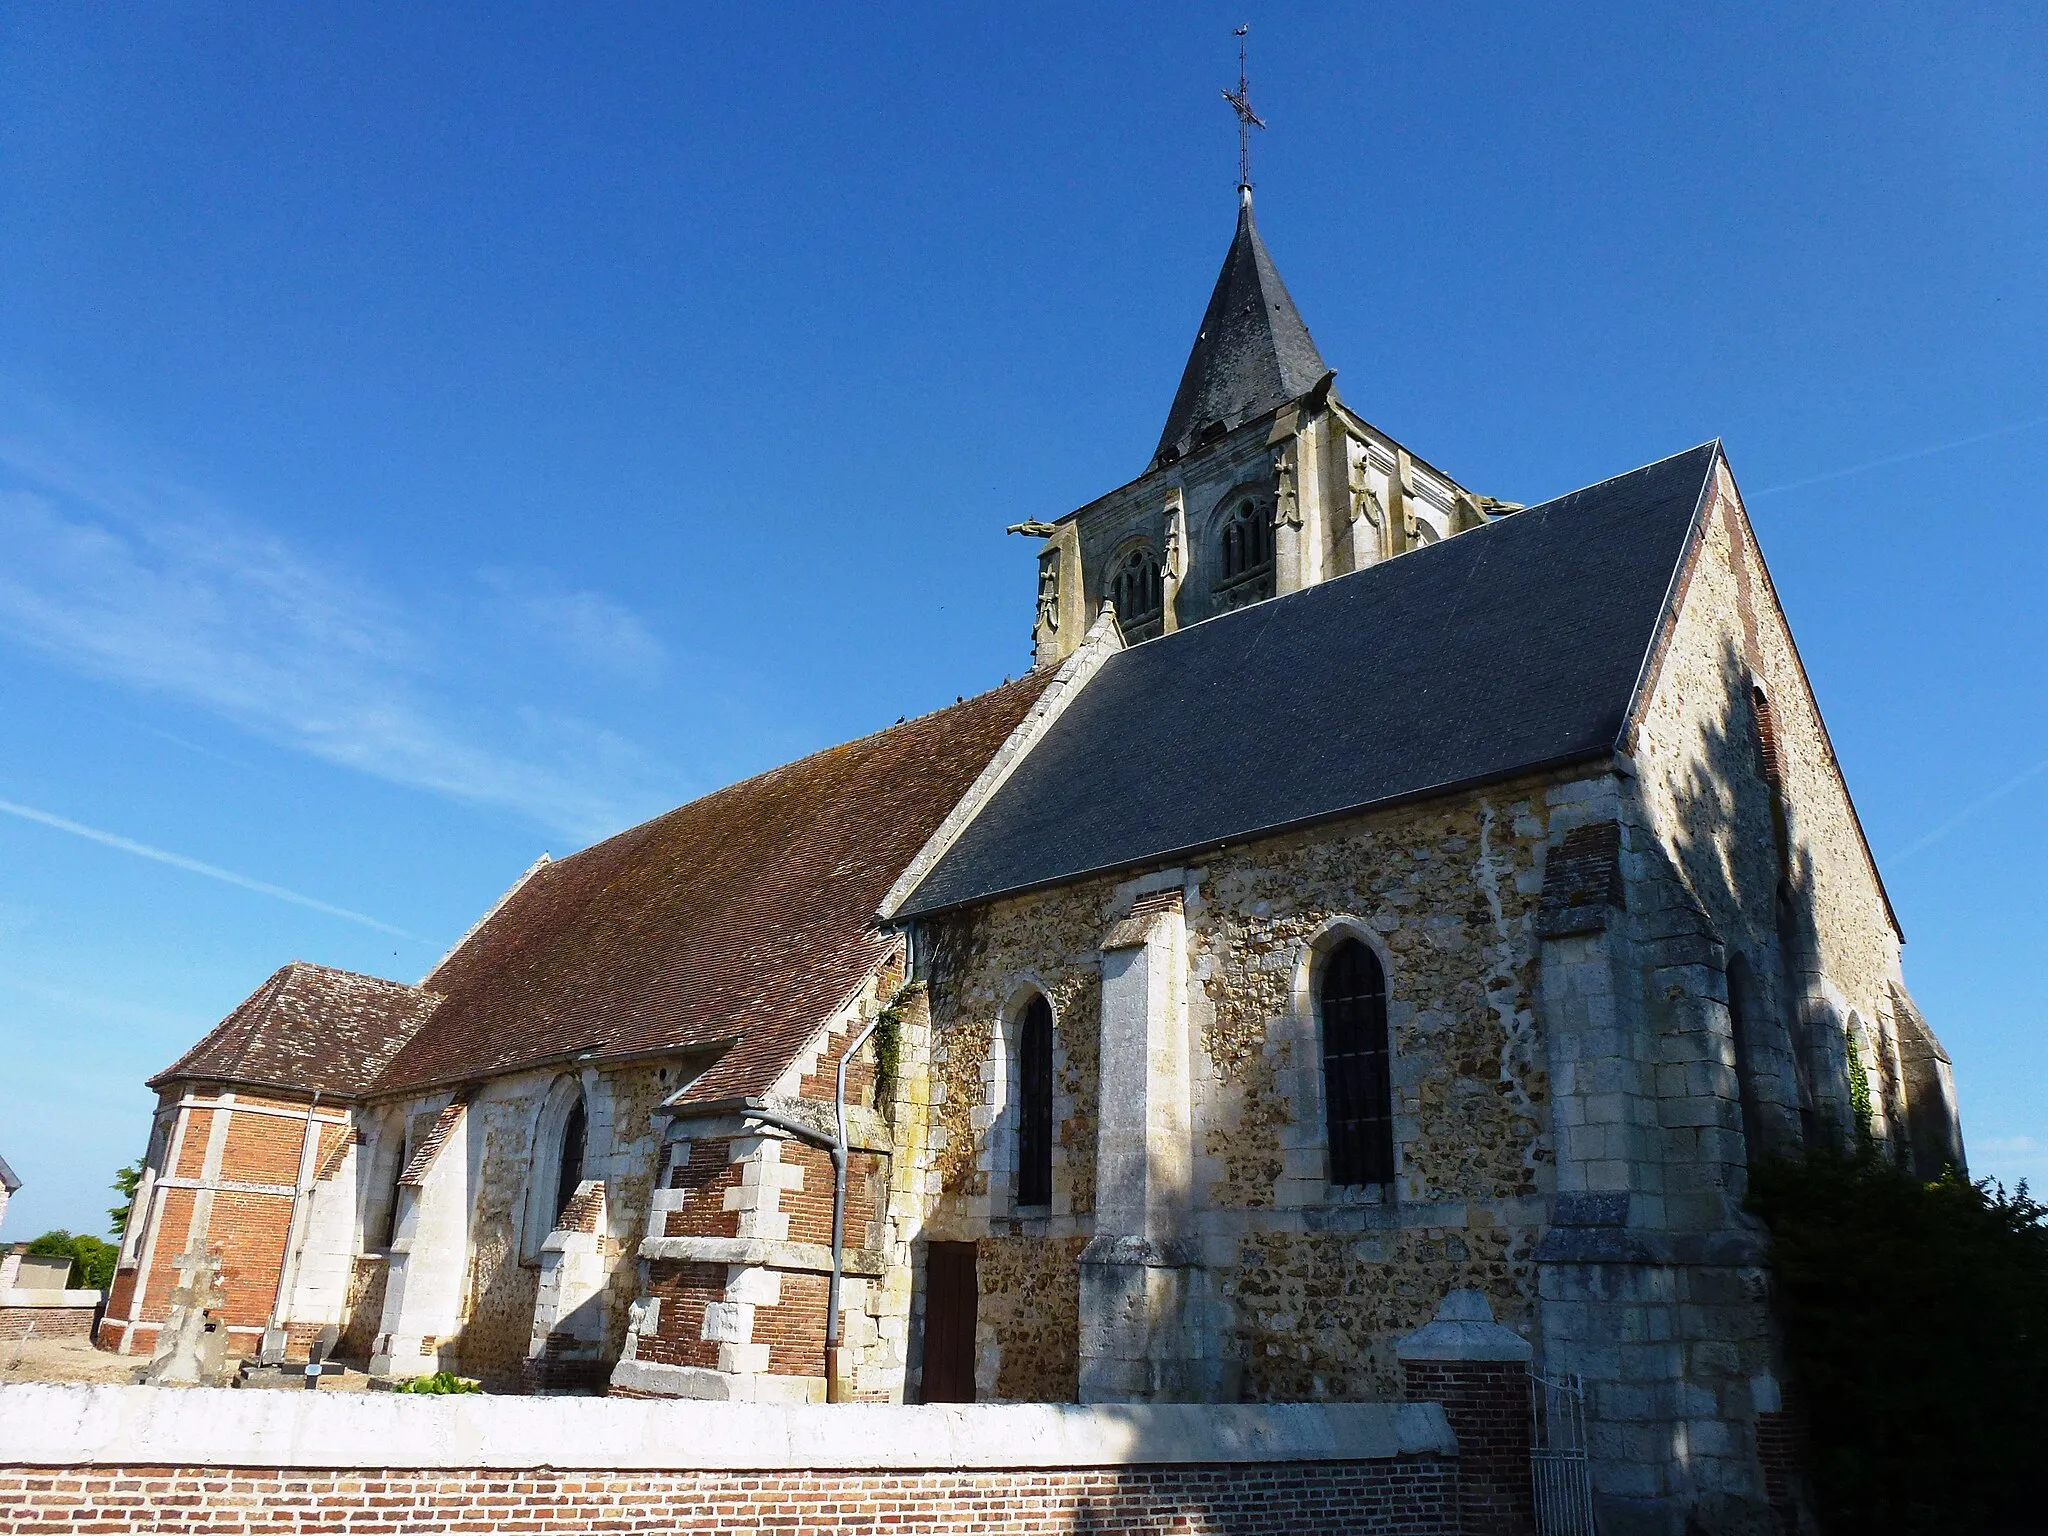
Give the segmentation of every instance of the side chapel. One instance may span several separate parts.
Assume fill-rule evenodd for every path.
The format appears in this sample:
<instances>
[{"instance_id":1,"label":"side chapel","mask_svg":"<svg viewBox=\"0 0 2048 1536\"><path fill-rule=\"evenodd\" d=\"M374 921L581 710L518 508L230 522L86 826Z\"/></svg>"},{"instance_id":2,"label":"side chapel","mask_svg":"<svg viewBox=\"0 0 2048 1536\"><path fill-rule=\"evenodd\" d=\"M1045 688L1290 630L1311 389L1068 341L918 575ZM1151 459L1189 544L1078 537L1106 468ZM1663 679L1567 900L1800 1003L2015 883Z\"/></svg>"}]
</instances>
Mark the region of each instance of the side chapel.
<instances>
[{"instance_id":1,"label":"side chapel","mask_svg":"<svg viewBox=\"0 0 2048 1536\"><path fill-rule=\"evenodd\" d=\"M274 1359L332 1352L392 1378L451 1368L502 1389L789 1401L1275 1401L1399 1396L1392 1341L1426 1323L1450 1290L1478 1289L1545 1371L1584 1374L1602 1496L1675 1509L1763 1499L1759 1447L1781 1431L1785 1389L1759 1225L1742 1210L1747 1165L1763 1152L1863 1133L1927 1174L1964 1158L1948 1058L1904 985L1900 932L1723 449L1710 442L1528 509L1472 492L1364 419L1341 397L1254 224L1250 190L1152 460L1134 481L1040 525L1034 671L1020 681L734 785L524 875L417 986L292 962L150 1085L160 1096L101 1342L150 1353L188 1251L219 1253L234 1347Z\"/></svg>"}]
</instances>

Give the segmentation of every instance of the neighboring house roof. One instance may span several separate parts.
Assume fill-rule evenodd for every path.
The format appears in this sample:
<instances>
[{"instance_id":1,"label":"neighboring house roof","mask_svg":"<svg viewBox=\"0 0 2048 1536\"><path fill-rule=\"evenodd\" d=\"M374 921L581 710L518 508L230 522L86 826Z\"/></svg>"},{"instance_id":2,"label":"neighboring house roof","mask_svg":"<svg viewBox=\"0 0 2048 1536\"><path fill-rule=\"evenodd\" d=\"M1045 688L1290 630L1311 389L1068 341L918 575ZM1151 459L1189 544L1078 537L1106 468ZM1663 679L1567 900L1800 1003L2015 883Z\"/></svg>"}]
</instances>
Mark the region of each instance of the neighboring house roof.
<instances>
[{"instance_id":1,"label":"neighboring house roof","mask_svg":"<svg viewBox=\"0 0 2048 1536\"><path fill-rule=\"evenodd\" d=\"M149 1081L154 1088L178 1081L203 1080L292 1089L351 1099L363 1095L405 1040L417 1030L439 1000L436 993L377 978L296 961L279 970L178 1061Z\"/></svg>"},{"instance_id":2,"label":"neighboring house roof","mask_svg":"<svg viewBox=\"0 0 2048 1536\"><path fill-rule=\"evenodd\" d=\"M21 1181L4 1159L0 1157L0 1190L10 1194L21 1187Z\"/></svg>"},{"instance_id":3,"label":"neighboring house roof","mask_svg":"<svg viewBox=\"0 0 2048 1536\"><path fill-rule=\"evenodd\" d=\"M729 1046L691 1089L692 1099L765 1092L889 953L895 941L877 930L874 914L884 895L1038 699L1052 677L1043 671L943 710L735 784L536 871L422 983L446 999L382 1073L380 1093L479 1078L587 1054L610 1057Z\"/></svg>"},{"instance_id":4,"label":"neighboring house roof","mask_svg":"<svg viewBox=\"0 0 2048 1536\"><path fill-rule=\"evenodd\" d=\"M1615 750L1719 454L1711 443L1366 569L1197 624L1111 656L894 915L912 918L1098 872L1154 862L1395 800Z\"/></svg>"},{"instance_id":5,"label":"neighboring house roof","mask_svg":"<svg viewBox=\"0 0 2048 1536\"><path fill-rule=\"evenodd\" d=\"M1256 229L1248 194L1242 201L1236 230L1175 396L1153 461L1155 465L1182 457L1213 423L1229 430L1311 391L1329 372Z\"/></svg>"}]
</instances>

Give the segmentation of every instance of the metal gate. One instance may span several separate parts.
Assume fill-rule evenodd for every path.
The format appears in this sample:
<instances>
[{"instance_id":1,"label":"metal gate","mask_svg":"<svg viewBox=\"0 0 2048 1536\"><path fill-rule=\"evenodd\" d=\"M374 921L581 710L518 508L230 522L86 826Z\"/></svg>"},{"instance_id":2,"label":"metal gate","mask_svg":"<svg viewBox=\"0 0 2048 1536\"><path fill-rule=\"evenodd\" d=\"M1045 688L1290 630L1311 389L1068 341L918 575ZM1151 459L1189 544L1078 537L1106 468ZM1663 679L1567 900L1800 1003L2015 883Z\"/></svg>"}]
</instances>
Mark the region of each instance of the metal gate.
<instances>
[{"instance_id":1,"label":"metal gate","mask_svg":"<svg viewBox=\"0 0 2048 1536\"><path fill-rule=\"evenodd\" d=\"M1595 1536L1585 1424L1583 1379L1577 1374L1552 1379L1531 1371L1531 1475L1538 1536Z\"/></svg>"}]
</instances>

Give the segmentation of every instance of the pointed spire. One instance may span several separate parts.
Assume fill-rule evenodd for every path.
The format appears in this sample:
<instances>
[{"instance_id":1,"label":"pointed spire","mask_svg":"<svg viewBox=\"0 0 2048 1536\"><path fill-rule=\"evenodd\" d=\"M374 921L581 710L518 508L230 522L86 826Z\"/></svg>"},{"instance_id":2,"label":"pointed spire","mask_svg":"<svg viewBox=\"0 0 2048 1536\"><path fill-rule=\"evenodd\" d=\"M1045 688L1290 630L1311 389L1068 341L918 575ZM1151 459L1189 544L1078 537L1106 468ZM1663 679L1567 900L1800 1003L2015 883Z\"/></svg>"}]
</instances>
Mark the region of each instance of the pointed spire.
<instances>
[{"instance_id":1,"label":"pointed spire","mask_svg":"<svg viewBox=\"0 0 2048 1536\"><path fill-rule=\"evenodd\" d=\"M1240 188L1238 224L1177 391L1153 462L1156 466L1180 458L1218 424L1226 431L1311 391L1329 372L1275 267L1253 221L1250 188Z\"/></svg>"}]
</instances>

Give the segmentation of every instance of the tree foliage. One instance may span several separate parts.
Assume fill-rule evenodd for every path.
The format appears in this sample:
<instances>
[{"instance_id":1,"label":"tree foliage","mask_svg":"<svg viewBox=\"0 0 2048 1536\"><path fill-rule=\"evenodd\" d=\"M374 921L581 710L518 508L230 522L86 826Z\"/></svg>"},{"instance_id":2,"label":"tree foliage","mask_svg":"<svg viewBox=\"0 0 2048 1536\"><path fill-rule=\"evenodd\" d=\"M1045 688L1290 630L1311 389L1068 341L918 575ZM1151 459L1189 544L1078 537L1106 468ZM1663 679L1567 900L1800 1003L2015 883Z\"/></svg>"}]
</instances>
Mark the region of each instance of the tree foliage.
<instances>
[{"instance_id":1,"label":"tree foliage","mask_svg":"<svg viewBox=\"0 0 2048 1536\"><path fill-rule=\"evenodd\" d=\"M73 1261L68 1284L79 1289L106 1290L111 1284L118 1255L117 1247L89 1235L74 1235L62 1229L54 1229L30 1241L26 1251L36 1256L69 1258Z\"/></svg>"},{"instance_id":2,"label":"tree foliage","mask_svg":"<svg viewBox=\"0 0 2048 1536\"><path fill-rule=\"evenodd\" d=\"M141 1180L141 1164L132 1164L118 1169L111 1187L123 1197L121 1204L109 1210L111 1233L117 1237L124 1236L130 1210Z\"/></svg>"},{"instance_id":3,"label":"tree foliage","mask_svg":"<svg viewBox=\"0 0 2048 1536\"><path fill-rule=\"evenodd\" d=\"M2034 1200L2023 1182L2015 1192L1952 1174L1928 1183L1900 1169L1871 1145L1768 1162L1752 1172L1750 1205L1770 1226L1776 1297L1791 1372L1810 1419L1815 1500L1827 1529L1959 1533L2034 1530L2048 1497L2048 1209Z\"/></svg>"}]
</instances>

